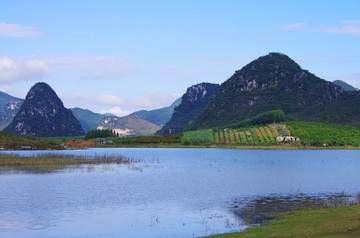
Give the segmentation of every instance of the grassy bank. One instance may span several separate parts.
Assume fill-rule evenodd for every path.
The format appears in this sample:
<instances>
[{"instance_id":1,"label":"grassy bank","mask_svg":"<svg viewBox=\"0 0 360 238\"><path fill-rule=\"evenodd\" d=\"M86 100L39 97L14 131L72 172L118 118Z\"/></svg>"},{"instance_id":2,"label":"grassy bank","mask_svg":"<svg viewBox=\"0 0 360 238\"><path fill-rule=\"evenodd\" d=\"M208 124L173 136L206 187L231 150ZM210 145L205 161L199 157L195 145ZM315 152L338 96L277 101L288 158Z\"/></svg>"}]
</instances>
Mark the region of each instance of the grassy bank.
<instances>
[{"instance_id":1,"label":"grassy bank","mask_svg":"<svg viewBox=\"0 0 360 238\"><path fill-rule=\"evenodd\" d=\"M281 219L273 222L271 225L266 226L251 228L243 232L210 236L211 237L226 238L249 237L360 237L360 204L346 206L299 210L285 213L279 215Z\"/></svg>"},{"instance_id":2,"label":"grassy bank","mask_svg":"<svg viewBox=\"0 0 360 238\"><path fill-rule=\"evenodd\" d=\"M124 163L128 163L131 161L127 158L122 156L109 156L105 155L103 156L89 157L72 155L54 154L42 154L35 156L21 156L14 154L8 154L0 153L0 167L7 169L13 169L11 168L20 169L30 169L34 168L41 169L60 169L70 165L93 164L103 164L118 163L116 164Z\"/></svg>"},{"instance_id":3,"label":"grassy bank","mask_svg":"<svg viewBox=\"0 0 360 238\"><path fill-rule=\"evenodd\" d=\"M0 132L0 150L38 150L51 149L55 150L64 149L60 144L55 141L48 140L44 138L33 137L29 136L25 136L15 135L3 132Z\"/></svg>"}]
</instances>

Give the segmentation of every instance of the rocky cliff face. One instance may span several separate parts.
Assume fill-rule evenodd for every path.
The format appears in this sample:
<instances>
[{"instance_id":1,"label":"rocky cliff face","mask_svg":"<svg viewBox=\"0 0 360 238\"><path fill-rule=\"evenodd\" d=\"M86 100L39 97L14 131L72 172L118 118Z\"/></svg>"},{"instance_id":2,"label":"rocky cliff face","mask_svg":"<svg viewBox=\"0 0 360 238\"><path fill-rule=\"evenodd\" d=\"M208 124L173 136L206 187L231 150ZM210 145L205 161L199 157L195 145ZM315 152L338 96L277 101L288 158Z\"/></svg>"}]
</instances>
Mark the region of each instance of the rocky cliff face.
<instances>
[{"instance_id":1,"label":"rocky cliff face","mask_svg":"<svg viewBox=\"0 0 360 238\"><path fill-rule=\"evenodd\" d=\"M72 136L84 135L84 133L78 121L69 110L64 107L62 102L50 86L45 83L36 83L30 90L27 95L25 100L20 109L14 118L11 124L3 130L6 132L23 135L31 135L41 137Z\"/></svg>"},{"instance_id":2,"label":"rocky cliff face","mask_svg":"<svg viewBox=\"0 0 360 238\"><path fill-rule=\"evenodd\" d=\"M271 53L250 63L238 71L220 86L218 93L213 97L204 111L188 129L200 129L221 126L248 118L267 111L281 109L288 115L298 120L313 121L327 121L335 123L339 123L354 124L355 118L360 112L360 106L350 107L349 100L344 89L332 83L319 78L307 71L302 69L299 65L287 56L279 53ZM334 111L339 110L343 111L343 107L349 109L350 115L334 116ZM351 96L355 101L357 96Z\"/></svg>"},{"instance_id":3,"label":"rocky cliff face","mask_svg":"<svg viewBox=\"0 0 360 238\"><path fill-rule=\"evenodd\" d=\"M1 117L0 126L0 130L3 130L6 126L10 124L17 113L20 109L21 105L22 105L23 101L15 100L11 100L11 101L4 105L3 113Z\"/></svg>"},{"instance_id":4,"label":"rocky cliff face","mask_svg":"<svg viewBox=\"0 0 360 238\"><path fill-rule=\"evenodd\" d=\"M204 109L210 100L215 94L218 90L219 86L218 84L204 83L199 83L201 84L194 85L188 88L186 92L182 97L182 100L179 106L176 107L172 116L169 122L160 130L156 133L161 135L168 134L177 134L183 132L184 128L190 125L193 121Z\"/></svg>"}]
</instances>

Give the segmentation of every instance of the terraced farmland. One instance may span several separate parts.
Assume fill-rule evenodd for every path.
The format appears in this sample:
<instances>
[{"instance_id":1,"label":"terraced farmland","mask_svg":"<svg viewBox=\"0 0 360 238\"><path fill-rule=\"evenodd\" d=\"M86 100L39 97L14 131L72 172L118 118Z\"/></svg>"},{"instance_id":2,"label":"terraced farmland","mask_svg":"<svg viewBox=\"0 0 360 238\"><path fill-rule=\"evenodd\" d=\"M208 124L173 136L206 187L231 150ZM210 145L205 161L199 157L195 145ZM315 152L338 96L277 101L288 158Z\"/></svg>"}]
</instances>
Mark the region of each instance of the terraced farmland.
<instances>
[{"instance_id":1,"label":"terraced farmland","mask_svg":"<svg viewBox=\"0 0 360 238\"><path fill-rule=\"evenodd\" d=\"M199 142L207 142L213 144L245 145L257 145L276 144L276 137L279 135L290 135L290 131L286 127L285 125L279 124L270 124L272 125L259 126L255 126L246 128L234 129L210 129L199 131L185 132L183 138L187 138L184 141L189 144L199 144Z\"/></svg>"},{"instance_id":2,"label":"terraced farmland","mask_svg":"<svg viewBox=\"0 0 360 238\"><path fill-rule=\"evenodd\" d=\"M276 136L279 134L275 130L270 127L266 126L256 126L249 128L233 129L215 130L214 133L220 137L214 142L217 144L236 144L240 145L259 144L276 144ZM224 138L220 138L224 134Z\"/></svg>"}]
</instances>

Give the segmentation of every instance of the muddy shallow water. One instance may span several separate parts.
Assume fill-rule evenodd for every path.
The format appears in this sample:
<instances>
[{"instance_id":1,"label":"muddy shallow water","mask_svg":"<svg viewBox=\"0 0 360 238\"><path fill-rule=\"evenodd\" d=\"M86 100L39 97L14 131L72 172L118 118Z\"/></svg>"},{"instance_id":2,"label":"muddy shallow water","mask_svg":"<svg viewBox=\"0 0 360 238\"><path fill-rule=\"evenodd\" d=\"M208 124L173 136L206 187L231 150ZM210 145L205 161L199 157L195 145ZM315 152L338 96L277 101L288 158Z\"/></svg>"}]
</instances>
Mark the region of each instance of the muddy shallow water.
<instances>
[{"instance_id":1,"label":"muddy shallow water","mask_svg":"<svg viewBox=\"0 0 360 238\"><path fill-rule=\"evenodd\" d=\"M95 155L107 154L111 155L120 154L135 159L136 163L117 165L91 165L75 166L60 170L43 172L34 171L0 170L0 237L184 237L195 237L219 233L239 231L253 225L266 223L273 213L306 205L338 205L343 203L356 201L360 186L360 154L358 150L270 150L208 149L185 149L113 148L111 149L91 149L84 151L55 151L50 153L65 153ZM15 153L32 154L42 152L24 151Z\"/></svg>"}]
</instances>

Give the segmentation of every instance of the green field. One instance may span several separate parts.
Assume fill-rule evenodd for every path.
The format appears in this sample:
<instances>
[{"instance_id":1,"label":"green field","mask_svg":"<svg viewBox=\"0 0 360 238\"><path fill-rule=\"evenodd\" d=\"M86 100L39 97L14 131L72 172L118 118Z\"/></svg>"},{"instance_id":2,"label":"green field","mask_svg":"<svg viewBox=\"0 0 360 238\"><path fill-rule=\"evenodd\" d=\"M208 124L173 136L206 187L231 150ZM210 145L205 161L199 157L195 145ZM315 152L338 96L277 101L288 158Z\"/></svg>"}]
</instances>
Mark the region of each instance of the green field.
<instances>
[{"instance_id":1,"label":"green field","mask_svg":"<svg viewBox=\"0 0 360 238\"><path fill-rule=\"evenodd\" d=\"M360 128L349 126L326 123L308 122L292 121L280 124L258 125L244 128L232 129L234 128L216 129L211 129L185 132L182 140L184 144L204 144L227 145L276 145L280 143L276 141L276 136L292 136L300 138L300 142L288 142L296 145L309 146L324 146L325 143L327 147L338 147L349 146L360 147Z\"/></svg>"},{"instance_id":2,"label":"green field","mask_svg":"<svg viewBox=\"0 0 360 238\"><path fill-rule=\"evenodd\" d=\"M215 135L213 129L206 129L208 130L189 131L184 133L182 139L183 144L207 144L214 144L215 142Z\"/></svg>"},{"instance_id":3,"label":"green field","mask_svg":"<svg viewBox=\"0 0 360 238\"><path fill-rule=\"evenodd\" d=\"M312 146L322 146L325 144L328 146L360 146L360 128L351 126L340 125L327 123L309 122L304 122L292 121L290 122L286 122L284 123L294 136L301 138L302 144Z\"/></svg>"},{"instance_id":4,"label":"green field","mask_svg":"<svg viewBox=\"0 0 360 238\"><path fill-rule=\"evenodd\" d=\"M227 238L256 237L355 237L360 237L360 221L359 217L360 211L360 204L350 205L338 207L333 207L312 209L298 210L280 214L280 219L267 226L262 226L249 229L243 232L210 236L210 237Z\"/></svg>"}]
</instances>

